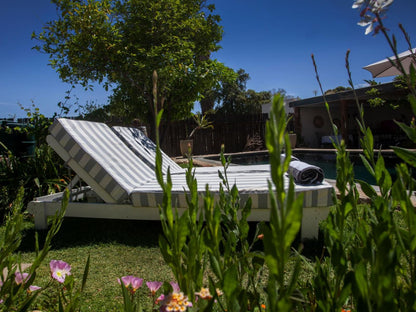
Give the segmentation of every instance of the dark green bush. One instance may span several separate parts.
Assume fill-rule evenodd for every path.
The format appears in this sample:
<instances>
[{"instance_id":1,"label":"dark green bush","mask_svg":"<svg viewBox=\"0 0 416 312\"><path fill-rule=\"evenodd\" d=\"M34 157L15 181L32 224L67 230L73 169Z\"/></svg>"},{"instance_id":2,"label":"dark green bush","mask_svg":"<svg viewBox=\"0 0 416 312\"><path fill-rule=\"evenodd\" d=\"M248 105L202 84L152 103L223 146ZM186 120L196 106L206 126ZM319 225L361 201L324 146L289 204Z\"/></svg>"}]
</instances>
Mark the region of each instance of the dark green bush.
<instances>
[{"instance_id":1,"label":"dark green bush","mask_svg":"<svg viewBox=\"0 0 416 312\"><path fill-rule=\"evenodd\" d=\"M67 170L64 167L63 161L58 156L45 142L35 149L33 157L17 157L10 152L0 158L0 190L2 194L0 198L0 220L3 221L4 215L9 209L11 203L17 196L17 192L20 187L23 187L25 191L23 200L24 206L35 197L53 193L60 191L67 184L68 178Z\"/></svg>"}]
</instances>

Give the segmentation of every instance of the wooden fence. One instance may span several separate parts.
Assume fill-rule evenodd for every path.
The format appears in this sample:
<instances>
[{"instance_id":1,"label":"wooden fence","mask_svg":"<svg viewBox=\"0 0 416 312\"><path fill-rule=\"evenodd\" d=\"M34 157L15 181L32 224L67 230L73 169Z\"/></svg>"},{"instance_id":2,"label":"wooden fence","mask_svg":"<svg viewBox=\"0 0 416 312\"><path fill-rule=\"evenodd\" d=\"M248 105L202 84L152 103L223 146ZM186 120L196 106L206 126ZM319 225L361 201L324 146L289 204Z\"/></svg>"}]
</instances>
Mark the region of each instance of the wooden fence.
<instances>
[{"instance_id":1,"label":"wooden fence","mask_svg":"<svg viewBox=\"0 0 416 312\"><path fill-rule=\"evenodd\" d=\"M221 116L213 115L208 118L212 123L214 128L196 131L193 137L193 155L199 155L216 154L220 153L221 145L224 145L226 153L240 152L246 150L253 150L264 149L265 124L267 119L267 114L259 114L257 115L243 115ZM161 148L170 156L180 156L180 140L185 138L192 130L196 125L192 119L175 122L161 126Z\"/></svg>"}]
</instances>

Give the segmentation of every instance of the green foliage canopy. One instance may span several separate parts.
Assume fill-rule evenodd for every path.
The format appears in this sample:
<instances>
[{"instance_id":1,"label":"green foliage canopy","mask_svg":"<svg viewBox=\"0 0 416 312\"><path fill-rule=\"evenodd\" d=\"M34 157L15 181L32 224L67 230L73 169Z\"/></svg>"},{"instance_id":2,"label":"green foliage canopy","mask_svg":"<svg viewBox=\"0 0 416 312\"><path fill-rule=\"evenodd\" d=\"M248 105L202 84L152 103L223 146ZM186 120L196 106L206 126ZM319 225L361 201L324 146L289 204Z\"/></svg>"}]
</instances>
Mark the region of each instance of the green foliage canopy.
<instances>
[{"instance_id":1,"label":"green foliage canopy","mask_svg":"<svg viewBox=\"0 0 416 312\"><path fill-rule=\"evenodd\" d=\"M221 90L216 94L217 101L221 103L217 111L227 114L239 113L242 114L256 114L261 113L262 104L270 103L271 99L271 92L267 91L256 92L256 91L250 89L246 89L247 82L250 78L249 74L243 69L239 69L236 73L235 79L226 81L223 81Z\"/></svg>"},{"instance_id":2,"label":"green foliage canopy","mask_svg":"<svg viewBox=\"0 0 416 312\"><path fill-rule=\"evenodd\" d=\"M157 100L158 109L165 109L164 117L171 120L189 116L195 102L203 91L213 87L222 71L228 70L223 64L209 58L210 52L216 51L220 48L218 44L222 37L222 28L219 24L220 17L214 14L215 6L206 4L206 0L160 0L156 1L140 0L80 0L76 1L66 0L52 0L57 8L58 18L45 24L41 33L31 35L41 43L34 48L50 55L50 64L58 73L62 81L74 84L80 84L86 88L91 88L90 83L97 82L103 85L106 89L113 88L114 94L110 97L112 110L124 117L135 118L139 117L150 122L153 118L152 72L156 70L159 78Z\"/></svg>"}]
</instances>

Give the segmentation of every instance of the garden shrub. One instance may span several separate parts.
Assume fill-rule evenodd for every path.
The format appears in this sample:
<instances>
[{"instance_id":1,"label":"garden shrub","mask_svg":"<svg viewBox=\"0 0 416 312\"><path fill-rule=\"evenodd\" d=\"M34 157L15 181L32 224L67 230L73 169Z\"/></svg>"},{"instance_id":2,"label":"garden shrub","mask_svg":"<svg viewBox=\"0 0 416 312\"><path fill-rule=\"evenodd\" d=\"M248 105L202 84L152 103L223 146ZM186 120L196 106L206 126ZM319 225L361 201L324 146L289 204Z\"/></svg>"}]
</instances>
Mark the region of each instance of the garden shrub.
<instances>
[{"instance_id":1,"label":"garden shrub","mask_svg":"<svg viewBox=\"0 0 416 312\"><path fill-rule=\"evenodd\" d=\"M7 213L13 200L17 197L17 193L20 187L24 188L23 202L25 207L34 197L46 195L60 191L67 185L69 178L68 171L64 166L62 159L50 148L46 142L46 137L48 133L48 129L52 122L50 119L39 113L39 109L34 107L34 111L26 109L29 122L28 126L20 129L15 129L34 139L35 143L34 151L33 155L21 156L8 149L1 141L0 144L6 152L0 156L0 190L3 194L0 198L0 225Z\"/></svg>"},{"instance_id":2,"label":"garden shrub","mask_svg":"<svg viewBox=\"0 0 416 312\"><path fill-rule=\"evenodd\" d=\"M67 170L64 166L63 162L53 150L47 144L43 144L35 148L33 157L18 157L9 152L6 156L0 157L0 190L3 194L0 198L0 223L8 211L12 202L17 196L17 192L21 186L25 191L23 197L24 206L35 197L62 191L67 184L69 179Z\"/></svg>"}]
</instances>

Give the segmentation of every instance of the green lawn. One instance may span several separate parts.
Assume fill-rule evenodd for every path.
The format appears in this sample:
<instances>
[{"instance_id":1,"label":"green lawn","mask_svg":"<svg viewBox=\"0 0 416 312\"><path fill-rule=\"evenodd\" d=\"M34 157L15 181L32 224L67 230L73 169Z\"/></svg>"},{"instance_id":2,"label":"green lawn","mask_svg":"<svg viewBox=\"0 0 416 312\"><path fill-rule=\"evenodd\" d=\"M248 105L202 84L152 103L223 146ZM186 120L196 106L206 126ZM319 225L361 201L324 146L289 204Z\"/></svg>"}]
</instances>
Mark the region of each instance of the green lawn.
<instances>
[{"instance_id":1,"label":"green lawn","mask_svg":"<svg viewBox=\"0 0 416 312\"><path fill-rule=\"evenodd\" d=\"M130 221L65 218L61 230L53 241L53 246L42 266L38 271L38 275L36 279L36 285L43 286L50 280L49 261L53 259L67 261L72 267L72 273L80 285L84 268L88 255L90 255L90 270L82 307L82 311L118 311L122 301L121 293L117 278L127 275L133 275L142 278L146 281L174 281L171 271L165 263L159 250L158 237L163 232L159 221ZM32 222L26 222L23 241L21 246L22 258L22 263L30 263L34 257L33 249L35 232ZM315 240L304 245L304 251L314 256L321 253L322 248ZM147 296L147 288L144 283L141 289L143 306L150 308L151 300ZM311 278L307 268L303 265L302 280L307 280ZM40 242L43 238L44 232L40 232ZM43 307L42 311L48 311ZM258 248L262 248L259 244Z\"/></svg>"},{"instance_id":2,"label":"green lawn","mask_svg":"<svg viewBox=\"0 0 416 312\"><path fill-rule=\"evenodd\" d=\"M83 219L73 219L69 218L64 220L62 228L53 241L53 247L38 273L36 284L40 286L45 285L50 278L49 267L49 261L53 259L67 261L72 267L72 273L80 283L88 254L91 258L90 269L83 305L83 311L116 311L122 302L120 287L116 279L125 275L134 275L142 278L146 281L172 281L173 277L170 270L164 262L158 247L158 237L161 232L160 222L99 220ZM29 225L22 244L22 262L31 262L34 256L33 250L34 234L33 226ZM150 304L150 299L146 297L147 288L144 283L141 290L144 304Z\"/></svg>"},{"instance_id":3,"label":"green lawn","mask_svg":"<svg viewBox=\"0 0 416 312\"><path fill-rule=\"evenodd\" d=\"M132 275L142 278L146 281L163 281L170 282L174 279L170 269L165 263L159 250L158 239L162 232L160 221L132 221L65 218L60 231L54 239L52 245L52 249L38 272L35 285L44 286L50 281L49 261L53 259L65 261L72 266L72 273L76 279L78 285L80 285L85 264L88 256L90 256L90 271L83 299L82 311L119 311L122 300L120 287L116 278L127 275ZM20 250L23 263L30 263L34 257L34 242L35 232L32 221L26 221L23 239ZM314 240L303 243L303 254L310 259L323 256L322 252L323 248L322 243ZM308 265L303 262L299 282L304 286L313 278L313 274ZM141 290L142 303L144 308L150 309L151 300L148 296L147 288L144 283ZM395 215L399 226L404 227L400 212L396 211ZM294 262L290 261L287 271L292 272ZM39 234L41 243L46 233L42 230ZM47 310L42 306L42 311L54 311L54 309ZM298 248L298 240L292 247ZM256 247L262 249L261 243ZM2 231L0 226L0 240ZM267 279L267 273L263 276Z\"/></svg>"}]
</instances>

